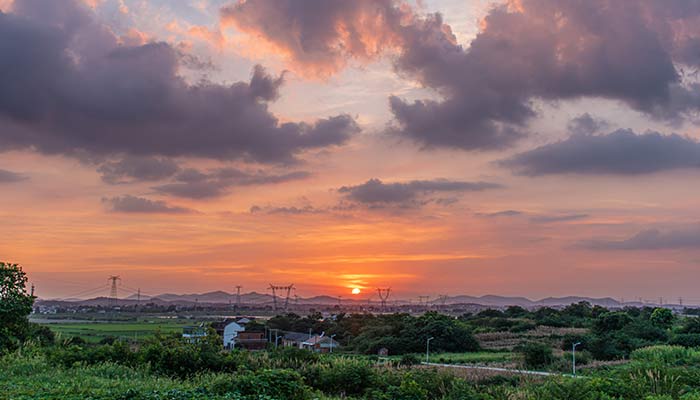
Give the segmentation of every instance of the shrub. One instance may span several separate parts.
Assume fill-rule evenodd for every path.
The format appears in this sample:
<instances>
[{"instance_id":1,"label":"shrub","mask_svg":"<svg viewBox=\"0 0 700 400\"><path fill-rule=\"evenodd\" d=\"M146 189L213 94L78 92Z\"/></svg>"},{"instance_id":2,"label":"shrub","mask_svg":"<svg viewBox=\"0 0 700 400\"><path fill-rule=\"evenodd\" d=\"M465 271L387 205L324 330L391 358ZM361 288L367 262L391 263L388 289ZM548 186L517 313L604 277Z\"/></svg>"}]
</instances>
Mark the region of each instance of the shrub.
<instances>
[{"instance_id":1,"label":"shrub","mask_svg":"<svg viewBox=\"0 0 700 400\"><path fill-rule=\"evenodd\" d=\"M369 388L375 385L378 380L377 372L369 362L363 360L347 358L337 358L331 360L327 363L310 365L306 370L305 377L307 382L315 388L321 390L325 393L344 395L358 395L363 393Z\"/></svg>"},{"instance_id":2,"label":"shrub","mask_svg":"<svg viewBox=\"0 0 700 400\"><path fill-rule=\"evenodd\" d=\"M301 376L297 372L284 369L278 369L274 370L264 370L238 375L229 380L223 379L216 379L210 386L211 391L216 394L224 394L235 393L241 395L243 399L257 400L262 399L289 400L301 400L310 399L312 392L310 387L305 384Z\"/></svg>"},{"instance_id":3,"label":"shrub","mask_svg":"<svg viewBox=\"0 0 700 400\"><path fill-rule=\"evenodd\" d=\"M399 366L408 367L415 365L420 364L420 359L414 354L405 354L400 359L398 364Z\"/></svg>"},{"instance_id":4,"label":"shrub","mask_svg":"<svg viewBox=\"0 0 700 400\"><path fill-rule=\"evenodd\" d=\"M551 347L543 343L535 342L531 342L520 346L517 350L523 355L524 363L527 368L539 368L544 367L552 363L554 359L552 349Z\"/></svg>"}]
</instances>

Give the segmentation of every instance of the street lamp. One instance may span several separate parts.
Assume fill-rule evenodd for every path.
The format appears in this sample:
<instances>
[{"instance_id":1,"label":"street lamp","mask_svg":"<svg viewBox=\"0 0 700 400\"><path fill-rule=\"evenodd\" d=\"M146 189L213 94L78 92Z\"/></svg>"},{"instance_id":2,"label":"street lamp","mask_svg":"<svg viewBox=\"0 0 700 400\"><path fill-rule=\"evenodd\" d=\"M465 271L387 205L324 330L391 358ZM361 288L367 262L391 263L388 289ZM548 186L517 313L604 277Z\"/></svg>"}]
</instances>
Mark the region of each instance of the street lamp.
<instances>
[{"instance_id":1,"label":"street lamp","mask_svg":"<svg viewBox=\"0 0 700 400\"><path fill-rule=\"evenodd\" d=\"M574 378L576 375L576 357L575 353L576 349L577 346L581 345L581 342L577 342L572 344L572 370Z\"/></svg>"},{"instance_id":2,"label":"street lamp","mask_svg":"<svg viewBox=\"0 0 700 400\"><path fill-rule=\"evenodd\" d=\"M333 351L333 343L334 339L333 338L337 335L335 334L334 334L330 336L330 353L334 352Z\"/></svg>"},{"instance_id":3,"label":"street lamp","mask_svg":"<svg viewBox=\"0 0 700 400\"><path fill-rule=\"evenodd\" d=\"M426 343L426 363L429 363L429 349L430 341L434 339L434 337L428 337Z\"/></svg>"}]
</instances>

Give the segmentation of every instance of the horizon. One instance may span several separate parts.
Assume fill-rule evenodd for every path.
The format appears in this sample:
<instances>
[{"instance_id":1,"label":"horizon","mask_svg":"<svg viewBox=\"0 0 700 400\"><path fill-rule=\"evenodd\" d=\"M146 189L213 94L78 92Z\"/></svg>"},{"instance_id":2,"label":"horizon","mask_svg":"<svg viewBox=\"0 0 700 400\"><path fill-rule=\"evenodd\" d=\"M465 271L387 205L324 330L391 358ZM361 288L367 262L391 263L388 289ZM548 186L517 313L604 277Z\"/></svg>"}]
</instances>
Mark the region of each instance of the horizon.
<instances>
[{"instance_id":1,"label":"horizon","mask_svg":"<svg viewBox=\"0 0 700 400\"><path fill-rule=\"evenodd\" d=\"M125 285L151 294L247 290L268 294L267 285L295 284L299 296L326 295L350 300L390 286L396 296L493 295L534 299L570 296L622 299L666 299L700 305L696 282L700 265L700 101L700 4L684 0L662 3L644 0L629 7L614 1L462 0L187 0L0 0L0 190L0 217L5 233L0 241L0 261L21 264L40 299L64 298L98 288L109 294L108 277L120 275Z\"/></svg>"}]
</instances>

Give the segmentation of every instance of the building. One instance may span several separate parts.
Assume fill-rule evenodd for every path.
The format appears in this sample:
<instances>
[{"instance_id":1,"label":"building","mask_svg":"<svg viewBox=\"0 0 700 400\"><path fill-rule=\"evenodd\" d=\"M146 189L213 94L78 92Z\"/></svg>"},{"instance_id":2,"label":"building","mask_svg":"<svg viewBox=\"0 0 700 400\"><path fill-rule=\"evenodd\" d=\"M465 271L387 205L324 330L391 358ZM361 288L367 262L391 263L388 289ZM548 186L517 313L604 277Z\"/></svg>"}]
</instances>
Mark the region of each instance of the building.
<instances>
[{"instance_id":1,"label":"building","mask_svg":"<svg viewBox=\"0 0 700 400\"><path fill-rule=\"evenodd\" d=\"M282 343L284 347L289 347L302 348L302 343L307 340L313 336L307 333L291 332L283 332Z\"/></svg>"},{"instance_id":2,"label":"building","mask_svg":"<svg viewBox=\"0 0 700 400\"><path fill-rule=\"evenodd\" d=\"M182 338L186 341L190 343L194 343L198 342L203 338L207 336L206 328L201 325L197 326L187 326L183 327Z\"/></svg>"},{"instance_id":3,"label":"building","mask_svg":"<svg viewBox=\"0 0 700 400\"><path fill-rule=\"evenodd\" d=\"M264 350L267 346L267 341L264 331L260 331L255 330L255 331L240 331L235 339L235 346L238 347L249 350Z\"/></svg>"},{"instance_id":4,"label":"building","mask_svg":"<svg viewBox=\"0 0 700 400\"><path fill-rule=\"evenodd\" d=\"M323 335L314 335L307 339L301 343L301 348L307 349L311 351L322 353L326 353L330 352L334 349L338 349L340 346L338 342L329 337L322 334Z\"/></svg>"},{"instance_id":5,"label":"building","mask_svg":"<svg viewBox=\"0 0 700 400\"><path fill-rule=\"evenodd\" d=\"M239 333L245 331L245 328L238 323L230 319L225 319L227 320L211 323L212 327L216 330L218 335L222 337L223 347L227 349L233 349L235 346L235 341Z\"/></svg>"}]
</instances>

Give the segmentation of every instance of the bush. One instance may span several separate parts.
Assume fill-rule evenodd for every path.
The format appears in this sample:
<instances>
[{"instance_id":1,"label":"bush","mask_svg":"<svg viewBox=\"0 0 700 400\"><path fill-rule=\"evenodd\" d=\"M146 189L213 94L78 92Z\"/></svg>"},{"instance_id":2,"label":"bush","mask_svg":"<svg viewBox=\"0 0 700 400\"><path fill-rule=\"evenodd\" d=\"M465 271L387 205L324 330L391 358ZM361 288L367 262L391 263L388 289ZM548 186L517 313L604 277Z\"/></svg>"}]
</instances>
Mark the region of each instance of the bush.
<instances>
[{"instance_id":1,"label":"bush","mask_svg":"<svg viewBox=\"0 0 700 400\"><path fill-rule=\"evenodd\" d=\"M221 379L215 380L210 386L211 391L216 394L226 394L235 393L241 395L243 399L257 400L262 399L289 400L301 400L310 399L312 392L310 387L305 384L301 376L297 372L284 369L278 369L274 370L263 370L235 376L231 380Z\"/></svg>"},{"instance_id":2,"label":"bush","mask_svg":"<svg viewBox=\"0 0 700 400\"><path fill-rule=\"evenodd\" d=\"M635 361L658 364L665 365L690 365L700 363L700 353L699 351L686 348L679 346L661 345L659 346L654 346L637 349L631 353L631 359Z\"/></svg>"},{"instance_id":3,"label":"bush","mask_svg":"<svg viewBox=\"0 0 700 400\"><path fill-rule=\"evenodd\" d=\"M359 395L365 392L369 388L373 387L378 381L378 375L376 371L369 362L363 360L347 358L338 358L330 360L328 363L320 364L316 364L308 366L304 374L307 382L315 388L327 393L342 395Z\"/></svg>"},{"instance_id":4,"label":"bush","mask_svg":"<svg viewBox=\"0 0 700 400\"><path fill-rule=\"evenodd\" d=\"M535 342L531 342L520 346L516 350L522 353L525 367L530 368L541 368L550 365L554 359L552 348L544 343Z\"/></svg>"},{"instance_id":5,"label":"bush","mask_svg":"<svg viewBox=\"0 0 700 400\"><path fill-rule=\"evenodd\" d=\"M408 367L415 365L420 364L420 360L416 355L412 354L406 354L401 357L401 358L398 363L399 366Z\"/></svg>"}]
</instances>

